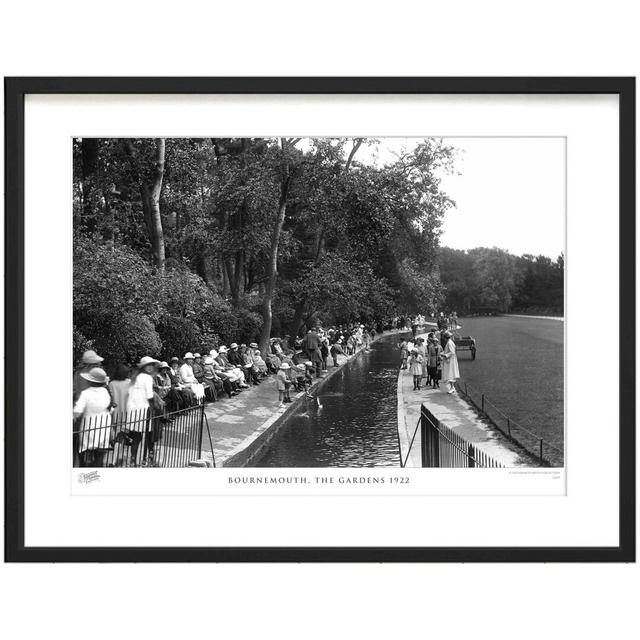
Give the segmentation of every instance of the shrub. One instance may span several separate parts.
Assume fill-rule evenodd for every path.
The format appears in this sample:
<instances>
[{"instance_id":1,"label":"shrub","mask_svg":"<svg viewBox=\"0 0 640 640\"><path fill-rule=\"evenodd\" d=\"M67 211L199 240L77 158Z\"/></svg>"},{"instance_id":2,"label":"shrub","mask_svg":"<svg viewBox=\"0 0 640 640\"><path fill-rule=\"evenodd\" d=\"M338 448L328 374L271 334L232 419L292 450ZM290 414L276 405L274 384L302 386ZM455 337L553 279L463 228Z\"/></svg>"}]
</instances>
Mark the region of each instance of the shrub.
<instances>
[{"instance_id":1,"label":"shrub","mask_svg":"<svg viewBox=\"0 0 640 640\"><path fill-rule=\"evenodd\" d=\"M74 364L79 363L84 352L88 350L93 350L95 349L93 341L86 338L74 325L73 328L73 360Z\"/></svg>"}]
</instances>

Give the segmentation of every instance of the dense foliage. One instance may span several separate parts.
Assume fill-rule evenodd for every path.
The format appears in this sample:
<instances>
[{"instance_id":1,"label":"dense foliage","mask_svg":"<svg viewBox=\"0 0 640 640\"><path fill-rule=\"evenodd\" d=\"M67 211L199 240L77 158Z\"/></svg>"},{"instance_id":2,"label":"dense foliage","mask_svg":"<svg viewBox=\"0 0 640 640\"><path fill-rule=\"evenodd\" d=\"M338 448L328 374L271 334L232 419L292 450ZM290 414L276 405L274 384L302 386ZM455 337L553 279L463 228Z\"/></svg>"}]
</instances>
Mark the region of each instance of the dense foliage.
<instances>
[{"instance_id":1,"label":"dense foliage","mask_svg":"<svg viewBox=\"0 0 640 640\"><path fill-rule=\"evenodd\" d=\"M562 255L554 261L547 257L530 255L516 256L498 248L477 248L469 250L456 250L444 247L439 250L440 256L440 278L446 290L445 306L463 315L476 312L519 312L562 315L564 308L564 259Z\"/></svg>"},{"instance_id":2,"label":"dense foliage","mask_svg":"<svg viewBox=\"0 0 640 640\"><path fill-rule=\"evenodd\" d=\"M455 150L436 139L427 139L387 163L359 162L359 155L375 156L376 140L364 139L209 138L203 139L76 139L74 145L74 356L91 347L106 357L108 367L147 355L166 358L196 349L206 351L221 342L258 341L265 350L270 335L288 333L295 336L314 323L372 322L396 315L433 312L444 306L461 314L480 310L562 312L564 261L532 256L515 257L502 250L481 248L459 251L438 247L442 217L454 203L442 190L440 177L454 168Z\"/></svg>"},{"instance_id":3,"label":"dense foliage","mask_svg":"<svg viewBox=\"0 0 640 640\"><path fill-rule=\"evenodd\" d=\"M436 265L439 228L445 211L454 204L440 188L439 174L453 169L454 150L438 140L427 140L383 166L358 162L358 150L375 148L376 141L364 139L237 139L78 139L74 141L74 349L76 356L89 345L106 357L108 367L120 362L133 362L142 355L169 357L194 349L207 350L220 342L258 340L264 349L271 333L299 333L314 322L372 321L399 314L437 309L444 296Z\"/></svg>"}]
</instances>

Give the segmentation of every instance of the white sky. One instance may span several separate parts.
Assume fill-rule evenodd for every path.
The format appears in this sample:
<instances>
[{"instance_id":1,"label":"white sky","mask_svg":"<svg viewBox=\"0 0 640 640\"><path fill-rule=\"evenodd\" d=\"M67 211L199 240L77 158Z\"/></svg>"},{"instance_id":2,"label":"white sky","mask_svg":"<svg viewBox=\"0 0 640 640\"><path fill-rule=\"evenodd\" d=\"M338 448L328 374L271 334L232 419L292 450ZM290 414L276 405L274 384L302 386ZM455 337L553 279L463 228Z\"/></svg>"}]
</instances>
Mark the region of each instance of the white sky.
<instances>
[{"instance_id":1,"label":"white sky","mask_svg":"<svg viewBox=\"0 0 640 640\"><path fill-rule=\"evenodd\" d=\"M456 202L457 207L450 209L443 220L441 245L461 249L467 249L479 246L497 246L517 255L528 253L536 255L541 254L556 258L565 248L565 138L444 138L446 143L456 147L459 151L455 166L460 175L442 175L442 189ZM410 149L419 141L414 138L381 138L377 153L377 162L386 162L404 147ZM361 149L355 157L363 163L376 155L372 149Z\"/></svg>"}]
</instances>

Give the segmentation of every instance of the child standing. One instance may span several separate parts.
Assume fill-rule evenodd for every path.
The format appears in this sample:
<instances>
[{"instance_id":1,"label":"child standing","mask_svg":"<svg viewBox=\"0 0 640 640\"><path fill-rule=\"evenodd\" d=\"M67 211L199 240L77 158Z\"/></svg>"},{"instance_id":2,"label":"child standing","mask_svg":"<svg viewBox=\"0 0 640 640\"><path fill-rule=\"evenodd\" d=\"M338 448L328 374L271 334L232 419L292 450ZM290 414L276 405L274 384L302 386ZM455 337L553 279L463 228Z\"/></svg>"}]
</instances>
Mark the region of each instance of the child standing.
<instances>
[{"instance_id":1,"label":"child standing","mask_svg":"<svg viewBox=\"0 0 640 640\"><path fill-rule=\"evenodd\" d=\"M399 346L401 357L401 369L407 369L408 347L406 339L402 339L398 346Z\"/></svg>"},{"instance_id":2,"label":"child standing","mask_svg":"<svg viewBox=\"0 0 640 640\"><path fill-rule=\"evenodd\" d=\"M276 375L277 386L279 397L279 407L283 407L285 403L291 402L289 395L289 388L291 384L287 374L290 367L288 363L282 363Z\"/></svg>"},{"instance_id":3,"label":"child standing","mask_svg":"<svg viewBox=\"0 0 640 640\"><path fill-rule=\"evenodd\" d=\"M423 369L422 367L423 363L423 359L417 349L414 349L411 354L411 356L409 359L409 369L410 373L413 377L414 385L413 390L420 390L420 384L422 377Z\"/></svg>"},{"instance_id":4,"label":"child standing","mask_svg":"<svg viewBox=\"0 0 640 640\"><path fill-rule=\"evenodd\" d=\"M430 339L428 347L427 356L428 360L427 361L429 376L428 385L430 381L434 388L439 388L439 381L441 377L441 360L442 348L438 340L435 336Z\"/></svg>"}]
</instances>

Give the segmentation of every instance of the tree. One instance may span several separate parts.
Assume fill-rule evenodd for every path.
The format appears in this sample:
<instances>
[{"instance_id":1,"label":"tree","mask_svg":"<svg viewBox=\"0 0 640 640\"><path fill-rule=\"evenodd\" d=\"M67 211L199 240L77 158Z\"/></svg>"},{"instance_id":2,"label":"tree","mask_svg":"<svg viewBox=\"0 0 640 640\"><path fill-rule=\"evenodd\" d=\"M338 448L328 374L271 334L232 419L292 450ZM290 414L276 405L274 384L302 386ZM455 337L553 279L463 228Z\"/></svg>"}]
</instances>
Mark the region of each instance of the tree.
<instances>
[{"instance_id":1,"label":"tree","mask_svg":"<svg viewBox=\"0 0 640 640\"><path fill-rule=\"evenodd\" d=\"M271 235L270 249L266 283L262 304L263 323L259 346L262 352L266 354L271 333L272 321L272 303L275 292L278 269L278 251L287 208L287 201L292 177L291 160L289 155L291 147L295 146L295 141L290 141L281 137L280 142L282 152L281 173L279 186L280 190L277 212L273 224Z\"/></svg>"},{"instance_id":2,"label":"tree","mask_svg":"<svg viewBox=\"0 0 640 640\"><path fill-rule=\"evenodd\" d=\"M165 263L165 247L162 220L160 210L160 201L165 165L165 139L159 138L153 142L152 158L150 162L145 158L141 158L137 147L129 140L125 141L127 150L132 161L133 169L137 177L142 203L144 218L151 243L154 263L160 272L164 271Z\"/></svg>"}]
</instances>

